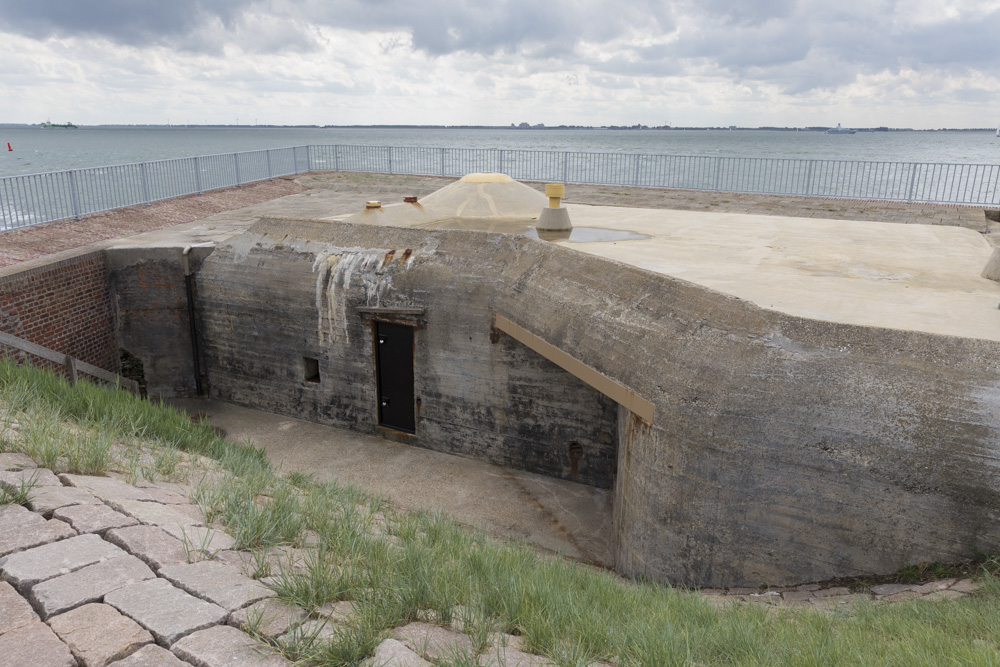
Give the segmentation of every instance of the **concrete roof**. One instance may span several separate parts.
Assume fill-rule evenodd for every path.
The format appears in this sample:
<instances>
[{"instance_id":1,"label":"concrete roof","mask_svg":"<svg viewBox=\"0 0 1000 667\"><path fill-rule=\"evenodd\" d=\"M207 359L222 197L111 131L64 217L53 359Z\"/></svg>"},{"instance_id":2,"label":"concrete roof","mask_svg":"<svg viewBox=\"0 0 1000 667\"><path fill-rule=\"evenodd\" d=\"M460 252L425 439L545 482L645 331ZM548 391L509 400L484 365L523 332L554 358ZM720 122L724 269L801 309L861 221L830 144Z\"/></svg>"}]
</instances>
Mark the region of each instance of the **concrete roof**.
<instances>
[{"instance_id":1,"label":"concrete roof","mask_svg":"<svg viewBox=\"0 0 1000 667\"><path fill-rule=\"evenodd\" d=\"M954 227L703 212L569 205L571 219L579 237L584 228L592 228L590 237L615 236L614 232L632 232L630 240L578 241L572 237L549 242L682 279L747 300L759 306L797 316L835 322L1000 341L1000 283L979 277L991 254L991 246L978 232ZM400 225L448 229L472 229L519 234L534 233L529 220L484 220L450 218L430 222L422 220Z\"/></svg>"}]
</instances>

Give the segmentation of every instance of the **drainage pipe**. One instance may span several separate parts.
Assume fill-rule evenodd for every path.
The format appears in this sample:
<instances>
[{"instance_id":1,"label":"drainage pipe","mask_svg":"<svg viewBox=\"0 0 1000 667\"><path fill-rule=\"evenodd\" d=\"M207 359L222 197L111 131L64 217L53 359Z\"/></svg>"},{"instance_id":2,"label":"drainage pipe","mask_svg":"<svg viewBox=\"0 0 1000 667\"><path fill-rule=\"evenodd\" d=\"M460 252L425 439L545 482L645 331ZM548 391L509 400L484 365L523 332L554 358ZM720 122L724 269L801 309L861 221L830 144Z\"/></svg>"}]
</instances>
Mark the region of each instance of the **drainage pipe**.
<instances>
[{"instance_id":1,"label":"drainage pipe","mask_svg":"<svg viewBox=\"0 0 1000 667\"><path fill-rule=\"evenodd\" d=\"M182 253L182 261L185 283L185 288L189 322L190 336L196 385L196 395L202 396L202 384L200 362L200 355L195 320L195 310L193 296L193 277L190 265L190 252L193 246L187 244Z\"/></svg>"}]
</instances>

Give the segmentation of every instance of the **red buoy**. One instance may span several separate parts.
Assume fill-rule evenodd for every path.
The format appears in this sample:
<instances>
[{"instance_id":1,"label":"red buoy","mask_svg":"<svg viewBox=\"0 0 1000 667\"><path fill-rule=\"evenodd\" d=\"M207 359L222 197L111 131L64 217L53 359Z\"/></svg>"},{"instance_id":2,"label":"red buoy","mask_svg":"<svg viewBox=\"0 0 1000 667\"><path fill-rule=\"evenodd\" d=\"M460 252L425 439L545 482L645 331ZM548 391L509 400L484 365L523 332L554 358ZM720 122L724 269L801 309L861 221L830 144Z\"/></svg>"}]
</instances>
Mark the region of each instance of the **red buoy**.
<instances>
[{"instance_id":1,"label":"red buoy","mask_svg":"<svg viewBox=\"0 0 1000 667\"><path fill-rule=\"evenodd\" d=\"M10 143L8 141L7 145L8 147L8 151L12 151L13 150Z\"/></svg>"}]
</instances>

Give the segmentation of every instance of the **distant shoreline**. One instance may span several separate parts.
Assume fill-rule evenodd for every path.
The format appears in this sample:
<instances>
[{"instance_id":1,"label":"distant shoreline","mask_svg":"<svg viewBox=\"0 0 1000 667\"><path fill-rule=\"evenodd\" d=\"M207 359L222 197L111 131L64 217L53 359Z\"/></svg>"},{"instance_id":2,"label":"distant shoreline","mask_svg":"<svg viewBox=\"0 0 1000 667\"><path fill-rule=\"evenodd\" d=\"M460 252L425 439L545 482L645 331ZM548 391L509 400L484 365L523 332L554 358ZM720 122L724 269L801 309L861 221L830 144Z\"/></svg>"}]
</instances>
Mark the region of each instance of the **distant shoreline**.
<instances>
[{"instance_id":1,"label":"distant shoreline","mask_svg":"<svg viewBox=\"0 0 1000 667\"><path fill-rule=\"evenodd\" d=\"M538 125L528 126L523 122L520 126L508 125L401 125L385 124L363 125L271 125L259 124L253 125L237 124L115 124L79 125L78 128L101 129L359 129L363 130L380 129L462 130L517 131L573 130L580 131L761 131L788 132L824 132L830 128L826 126L792 127L774 127L770 126L752 127L729 126L725 127L706 126L597 126L561 125L554 126ZM947 128L925 129L878 127L851 127L858 132L995 132L996 128ZM43 129L41 124L0 123L0 127L12 129Z\"/></svg>"}]
</instances>

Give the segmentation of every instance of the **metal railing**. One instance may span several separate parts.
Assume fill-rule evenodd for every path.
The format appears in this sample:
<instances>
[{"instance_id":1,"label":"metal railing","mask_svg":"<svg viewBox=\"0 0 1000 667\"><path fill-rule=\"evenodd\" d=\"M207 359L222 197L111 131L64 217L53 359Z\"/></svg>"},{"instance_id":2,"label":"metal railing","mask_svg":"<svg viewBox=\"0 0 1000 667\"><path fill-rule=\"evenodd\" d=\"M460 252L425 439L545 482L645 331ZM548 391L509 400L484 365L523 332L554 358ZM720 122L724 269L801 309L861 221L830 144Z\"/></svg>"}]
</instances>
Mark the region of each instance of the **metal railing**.
<instances>
[{"instance_id":1,"label":"metal railing","mask_svg":"<svg viewBox=\"0 0 1000 667\"><path fill-rule=\"evenodd\" d=\"M350 171L459 177L471 172L499 171L519 180L750 193L983 206L1000 206L1000 165L826 160L518 150L339 145L313 145L167 160L0 178L0 230L11 229L221 188L310 171Z\"/></svg>"}]
</instances>

